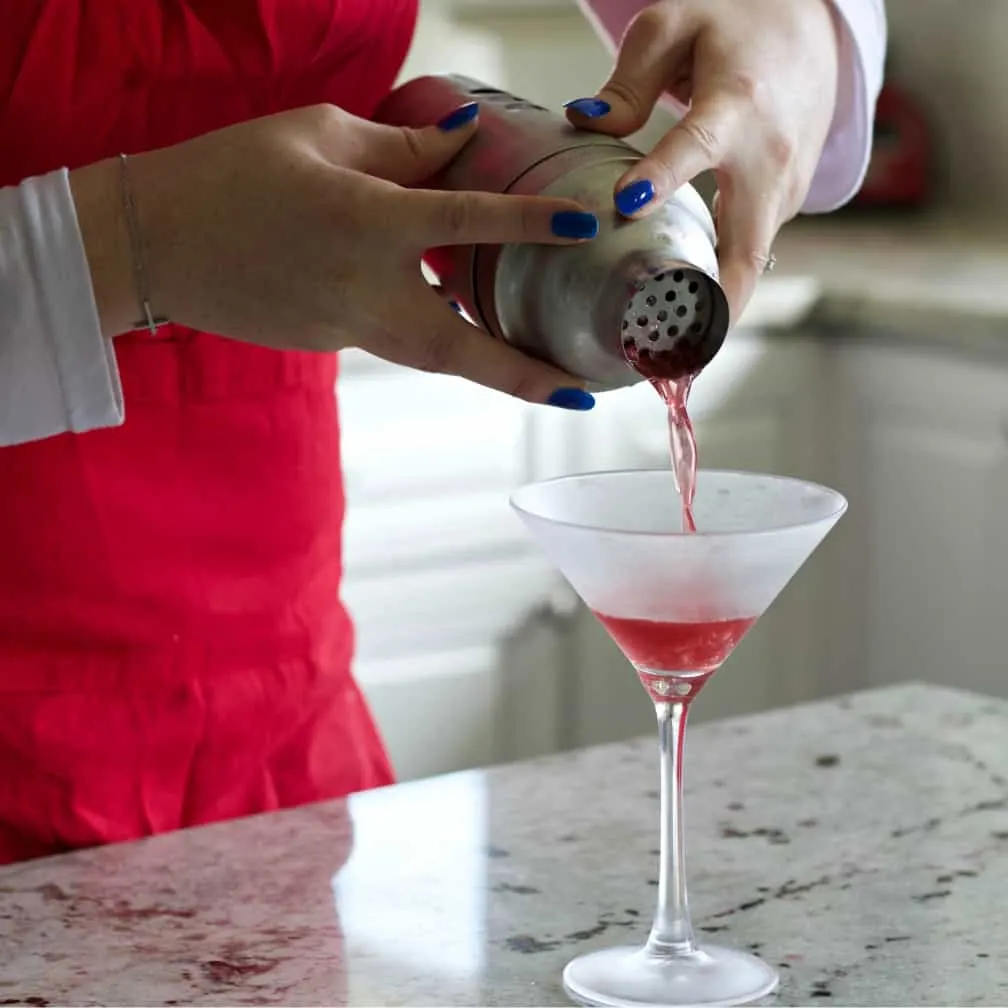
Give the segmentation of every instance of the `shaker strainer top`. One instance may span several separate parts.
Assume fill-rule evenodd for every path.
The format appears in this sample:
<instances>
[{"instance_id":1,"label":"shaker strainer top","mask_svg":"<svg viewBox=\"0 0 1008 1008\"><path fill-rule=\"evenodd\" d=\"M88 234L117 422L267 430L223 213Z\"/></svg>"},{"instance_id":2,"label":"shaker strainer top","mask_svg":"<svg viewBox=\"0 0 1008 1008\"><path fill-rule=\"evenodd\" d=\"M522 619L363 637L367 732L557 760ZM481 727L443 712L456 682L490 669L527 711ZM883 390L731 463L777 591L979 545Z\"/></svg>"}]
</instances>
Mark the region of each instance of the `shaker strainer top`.
<instances>
[{"instance_id":1,"label":"shaker strainer top","mask_svg":"<svg viewBox=\"0 0 1008 1008\"><path fill-rule=\"evenodd\" d=\"M714 282L702 271L684 264L674 264L661 271L652 271L649 277L638 284L626 304L621 323L621 336L624 352L630 364L645 377L674 379L697 371L710 361L721 345L724 335L720 325L715 325L716 305L723 295Z\"/></svg>"}]
</instances>

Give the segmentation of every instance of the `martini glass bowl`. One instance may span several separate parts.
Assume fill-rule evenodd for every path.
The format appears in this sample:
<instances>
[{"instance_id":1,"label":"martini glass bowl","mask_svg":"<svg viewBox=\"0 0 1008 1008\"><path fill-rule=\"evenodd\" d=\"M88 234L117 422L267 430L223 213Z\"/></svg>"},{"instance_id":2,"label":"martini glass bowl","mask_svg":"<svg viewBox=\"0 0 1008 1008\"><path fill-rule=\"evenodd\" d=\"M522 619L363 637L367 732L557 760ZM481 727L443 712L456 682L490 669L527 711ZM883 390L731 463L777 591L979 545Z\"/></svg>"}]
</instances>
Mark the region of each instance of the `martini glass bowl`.
<instances>
[{"instance_id":1,"label":"martini glass bowl","mask_svg":"<svg viewBox=\"0 0 1008 1008\"><path fill-rule=\"evenodd\" d=\"M511 504L543 550L609 632L633 666L656 708L660 763L660 856L657 910L645 946L611 948L579 956L567 965L562 976L567 994L579 1004L601 1006L740 1005L759 1000L776 990L777 971L754 955L714 945L698 945L690 921L685 874L682 781L685 725L690 703L752 625L761 616L846 510L846 499L826 487L789 478L740 472L699 471L693 508L698 532L682 532L680 502L671 470L607 472L558 478L525 486L512 495Z\"/></svg>"}]
</instances>

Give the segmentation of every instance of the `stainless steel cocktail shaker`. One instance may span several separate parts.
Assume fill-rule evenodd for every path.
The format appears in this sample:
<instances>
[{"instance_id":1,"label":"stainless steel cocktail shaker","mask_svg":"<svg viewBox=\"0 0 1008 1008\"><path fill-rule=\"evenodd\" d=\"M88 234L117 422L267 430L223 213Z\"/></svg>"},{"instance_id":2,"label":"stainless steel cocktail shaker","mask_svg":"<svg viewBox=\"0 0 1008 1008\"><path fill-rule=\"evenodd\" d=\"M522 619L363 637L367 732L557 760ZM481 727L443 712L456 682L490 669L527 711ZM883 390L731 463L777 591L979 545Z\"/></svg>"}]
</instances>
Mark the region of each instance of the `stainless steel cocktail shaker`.
<instances>
[{"instance_id":1,"label":"stainless steel cocktail shaker","mask_svg":"<svg viewBox=\"0 0 1008 1008\"><path fill-rule=\"evenodd\" d=\"M571 248L539 245L462 246L432 251L429 260L445 288L486 331L587 381L594 392L629 385L645 377L674 378L697 372L713 358L724 341L729 322L729 308L718 280L714 225L704 201L692 186L685 185L657 211L637 220L624 220L613 208L613 185L642 154L619 139L577 130L556 113L474 80L458 76L427 76L410 81L391 93L375 117L386 124L417 127L431 124L464 102L480 102L480 127L475 137L440 175L426 184L442 189L556 196L573 199L599 215L600 232L594 240Z\"/></svg>"}]
</instances>

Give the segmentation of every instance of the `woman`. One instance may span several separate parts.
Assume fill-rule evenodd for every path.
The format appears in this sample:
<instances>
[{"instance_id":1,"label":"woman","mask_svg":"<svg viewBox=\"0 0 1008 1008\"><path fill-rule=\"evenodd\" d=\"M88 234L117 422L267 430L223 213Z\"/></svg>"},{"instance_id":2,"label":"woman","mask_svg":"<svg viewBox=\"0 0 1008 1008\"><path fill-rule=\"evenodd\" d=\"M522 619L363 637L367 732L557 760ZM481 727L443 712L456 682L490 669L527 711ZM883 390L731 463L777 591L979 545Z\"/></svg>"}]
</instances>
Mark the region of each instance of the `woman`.
<instances>
[{"instance_id":1,"label":"woman","mask_svg":"<svg viewBox=\"0 0 1008 1008\"><path fill-rule=\"evenodd\" d=\"M408 365L458 374L533 402L585 410L593 402L572 377L522 356L467 326L422 285L416 265L424 249L449 242L590 241L598 223L580 207L562 201L410 190L452 157L478 126L478 109L466 106L423 132L400 131L365 121L394 81L414 27L415 0L242 0L229 5L210 0L6 0L0 46L0 215L0 682L0 863L332 797L392 781L392 770L350 669L353 629L339 601L343 502L334 382L339 348L353 345ZM647 213L673 188L707 166L719 173L721 254L732 308L741 309L768 258L776 228L800 208L825 209L850 197L863 175L873 103L880 84L884 29L880 0L668 0L655 4L596 0L592 15L610 41L626 31L615 73L599 95L573 102L569 114L577 125L624 135L642 123L663 91L693 102L688 115L617 188L616 205L624 214Z\"/></svg>"}]
</instances>

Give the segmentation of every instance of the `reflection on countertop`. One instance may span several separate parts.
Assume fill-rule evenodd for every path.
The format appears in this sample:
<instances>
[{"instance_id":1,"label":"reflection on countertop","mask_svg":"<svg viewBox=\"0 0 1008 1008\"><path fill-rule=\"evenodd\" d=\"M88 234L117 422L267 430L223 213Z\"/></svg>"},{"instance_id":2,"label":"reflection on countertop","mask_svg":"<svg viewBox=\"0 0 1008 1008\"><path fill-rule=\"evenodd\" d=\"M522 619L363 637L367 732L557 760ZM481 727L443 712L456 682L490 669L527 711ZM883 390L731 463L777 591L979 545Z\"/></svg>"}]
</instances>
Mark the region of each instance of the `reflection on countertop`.
<instances>
[{"instance_id":1,"label":"reflection on countertop","mask_svg":"<svg viewBox=\"0 0 1008 1008\"><path fill-rule=\"evenodd\" d=\"M0 869L0 1004L556 1005L566 1003L558 981L563 964L574 954L615 942L644 940L654 899L656 823L654 743L648 739L410 784L334 802ZM999 1005L1008 1002L1004 897L1008 882L1008 703L918 684L698 727L691 736L687 776L691 895L700 934L760 953L781 968L780 1003Z\"/></svg>"},{"instance_id":2,"label":"reflection on countertop","mask_svg":"<svg viewBox=\"0 0 1008 1008\"><path fill-rule=\"evenodd\" d=\"M918 332L931 338L947 330L950 339L956 339L963 324L978 332L997 331L1003 344L1008 325L1008 231L1003 222L936 217L871 217L836 215L800 218L783 228L774 249L779 262L775 272L763 279L740 323L746 327L789 326L809 319L850 326L860 323Z\"/></svg>"}]
</instances>

